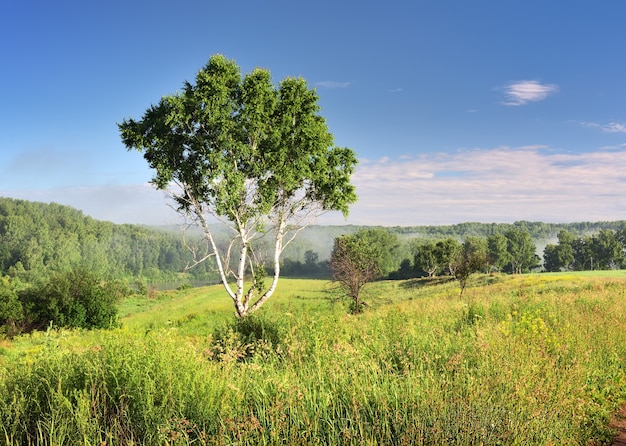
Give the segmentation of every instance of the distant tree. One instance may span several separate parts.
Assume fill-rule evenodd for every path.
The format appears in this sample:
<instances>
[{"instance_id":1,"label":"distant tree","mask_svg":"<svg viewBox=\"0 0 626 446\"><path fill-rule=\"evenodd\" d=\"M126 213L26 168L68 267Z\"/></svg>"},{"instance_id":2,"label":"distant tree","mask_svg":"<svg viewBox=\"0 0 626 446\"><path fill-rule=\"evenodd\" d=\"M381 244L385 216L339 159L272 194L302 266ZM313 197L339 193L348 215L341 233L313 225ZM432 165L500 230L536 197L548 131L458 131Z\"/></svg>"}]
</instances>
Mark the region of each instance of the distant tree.
<instances>
[{"instance_id":1,"label":"distant tree","mask_svg":"<svg viewBox=\"0 0 626 446\"><path fill-rule=\"evenodd\" d=\"M529 232L525 229L515 227L504 233L507 240L507 249L510 261L512 273L517 274L527 271L534 267L538 266L539 262L539 258L536 254L536 248Z\"/></svg>"},{"instance_id":2,"label":"distant tree","mask_svg":"<svg viewBox=\"0 0 626 446\"><path fill-rule=\"evenodd\" d=\"M461 253L458 258L455 268L455 278L459 281L460 287L460 296L461 298L466 287L469 277L473 274L484 270L488 265L487 243L486 239L478 237L469 237L463 242Z\"/></svg>"},{"instance_id":3,"label":"distant tree","mask_svg":"<svg viewBox=\"0 0 626 446\"><path fill-rule=\"evenodd\" d=\"M284 276L299 277L323 277L327 278L330 277L328 269L328 261L319 261L319 254L312 250L308 250L304 253L305 263L287 258L283 259L281 263L281 274Z\"/></svg>"},{"instance_id":4,"label":"distant tree","mask_svg":"<svg viewBox=\"0 0 626 446\"><path fill-rule=\"evenodd\" d=\"M417 247L414 257L414 268L419 271L423 271L429 278L435 276L440 270L442 268L443 260L437 247L434 242L429 241L423 243Z\"/></svg>"},{"instance_id":5,"label":"distant tree","mask_svg":"<svg viewBox=\"0 0 626 446\"><path fill-rule=\"evenodd\" d=\"M624 258L623 251L623 247L615 231L608 229L602 229L597 234L592 237L592 250L595 256L595 265L596 269L611 269L618 268L622 263Z\"/></svg>"},{"instance_id":6,"label":"distant tree","mask_svg":"<svg viewBox=\"0 0 626 446\"><path fill-rule=\"evenodd\" d=\"M573 248L574 236L566 230L560 230L558 236L558 244L548 244L544 249L543 257L544 265L544 269L547 271L555 271L568 270L572 267L574 260L574 250Z\"/></svg>"},{"instance_id":7,"label":"distant tree","mask_svg":"<svg viewBox=\"0 0 626 446\"><path fill-rule=\"evenodd\" d=\"M319 260L319 255L318 253L311 250L307 250L304 255L305 259L305 264L311 267L312 267L316 266Z\"/></svg>"},{"instance_id":8,"label":"distant tree","mask_svg":"<svg viewBox=\"0 0 626 446\"><path fill-rule=\"evenodd\" d=\"M389 278L393 280L404 280L416 277L416 273L415 269L412 264L410 259L406 258L401 261L399 269L389 274Z\"/></svg>"},{"instance_id":9,"label":"distant tree","mask_svg":"<svg viewBox=\"0 0 626 446\"><path fill-rule=\"evenodd\" d=\"M625 265L626 261L626 224L620 229L616 230L616 236L618 240L622 247L622 263L621 265L622 269Z\"/></svg>"},{"instance_id":10,"label":"distant tree","mask_svg":"<svg viewBox=\"0 0 626 446\"><path fill-rule=\"evenodd\" d=\"M480 257L484 260L483 268L487 268L488 254L488 242L486 237L476 236L469 236L464 239L463 245L463 253L469 253L474 254Z\"/></svg>"},{"instance_id":11,"label":"distant tree","mask_svg":"<svg viewBox=\"0 0 626 446\"><path fill-rule=\"evenodd\" d=\"M358 236L363 242L367 244L375 251L375 255L378 261L382 276L386 276L397 269L399 264L396 254L400 247L398 236L384 229L378 228L369 228L358 231Z\"/></svg>"},{"instance_id":12,"label":"distant tree","mask_svg":"<svg viewBox=\"0 0 626 446\"><path fill-rule=\"evenodd\" d=\"M593 241L591 236L583 236L575 239L572 244L574 259L574 270L594 270L594 263L595 253L593 247Z\"/></svg>"},{"instance_id":13,"label":"distant tree","mask_svg":"<svg viewBox=\"0 0 626 446\"><path fill-rule=\"evenodd\" d=\"M502 271L510 261L510 258L508 250L508 242L506 237L502 234L495 234L487 237L488 251L488 261L492 268L498 271Z\"/></svg>"},{"instance_id":14,"label":"distant tree","mask_svg":"<svg viewBox=\"0 0 626 446\"><path fill-rule=\"evenodd\" d=\"M562 267L567 270L571 269L572 265L574 261L574 256L573 243L575 238L574 235L566 230L560 230L557 237L558 239L558 251L559 261Z\"/></svg>"},{"instance_id":15,"label":"distant tree","mask_svg":"<svg viewBox=\"0 0 626 446\"><path fill-rule=\"evenodd\" d=\"M346 292L351 300L351 309L353 313L360 313L362 309L361 293L366 284L381 277L382 271L378 254L377 249L368 242L368 237L361 233L358 233L350 235L346 235L336 238L329 265L333 278Z\"/></svg>"},{"instance_id":16,"label":"distant tree","mask_svg":"<svg viewBox=\"0 0 626 446\"><path fill-rule=\"evenodd\" d=\"M436 243L437 252L442 264L448 271L451 276L455 277L456 273L456 268L459 263L459 260L462 254L463 246L455 238L448 238Z\"/></svg>"},{"instance_id":17,"label":"distant tree","mask_svg":"<svg viewBox=\"0 0 626 446\"><path fill-rule=\"evenodd\" d=\"M543 265L545 270L549 272L554 272L561 271L562 266L562 262L560 261L558 249L559 246L554 244L547 244L544 249L543 256Z\"/></svg>"},{"instance_id":18,"label":"distant tree","mask_svg":"<svg viewBox=\"0 0 626 446\"><path fill-rule=\"evenodd\" d=\"M349 182L357 161L353 150L336 147L324 120L319 114L318 96L303 79L286 78L275 87L268 70L256 69L242 77L238 65L222 56L212 56L205 67L197 73L195 85L187 82L180 93L162 98L158 104L150 107L139 121L128 119L118 126L126 148L139 150L156 174L152 182L159 189L170 191L178 212L202 230L207 242L207 254L197 258L198 263L213 256L223 285L234 304L237 316L244 317L257 309L274 294L279 278L281 253L297 233L323 211L338 210L347 215L349 204L356 202L355 188ZM271 235L273 242L273 280L268 288L261 286L263 259L255 259L253 245L261 236ZM219 249L209 222L215 217L231 228L233 236L227 249ZM237 252L235 267L229 267L231 249ZM251 277L247 291L244 284L247 277ZM234 289L229 279L232 275L235 282Z\"/></svg>"}]
</instances>

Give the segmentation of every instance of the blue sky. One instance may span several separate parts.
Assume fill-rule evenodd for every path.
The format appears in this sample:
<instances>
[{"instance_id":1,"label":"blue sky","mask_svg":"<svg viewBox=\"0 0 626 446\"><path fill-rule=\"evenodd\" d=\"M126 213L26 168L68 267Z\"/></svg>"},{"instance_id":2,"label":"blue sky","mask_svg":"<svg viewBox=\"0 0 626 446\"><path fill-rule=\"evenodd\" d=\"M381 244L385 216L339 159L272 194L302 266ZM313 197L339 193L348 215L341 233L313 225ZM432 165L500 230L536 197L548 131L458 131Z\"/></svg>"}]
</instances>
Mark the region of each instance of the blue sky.
<instances>
[{"instance_id":1,"label":"blue sky","mask_svg":"<svg viewBox=\"0 0 626 446\"><path fill-rule=\"evenodd\" d=\"M359 198L347 221L338 213L321 217L321 224L421 225L528 220L563 222L626 219L626 60L624 56L626 2L619 0L577 1L514 0L320 1L311 2L244 0L238 2L133 0L107 2L7 0L0 7L1 70L0 78L0 196L68 204L95 218L121 223L167 224L176 221L162 194L147 184L152 175L140 154L125 151L116 124L126 118L140 118L146 108L192 79L212 54L220 53L236 61L245 73L256 67L269 68L276 82L287 76L302 76L318 91L322 111L337 145L353 148L361 161L353 179Z\"/></svg>"}]
</instances>

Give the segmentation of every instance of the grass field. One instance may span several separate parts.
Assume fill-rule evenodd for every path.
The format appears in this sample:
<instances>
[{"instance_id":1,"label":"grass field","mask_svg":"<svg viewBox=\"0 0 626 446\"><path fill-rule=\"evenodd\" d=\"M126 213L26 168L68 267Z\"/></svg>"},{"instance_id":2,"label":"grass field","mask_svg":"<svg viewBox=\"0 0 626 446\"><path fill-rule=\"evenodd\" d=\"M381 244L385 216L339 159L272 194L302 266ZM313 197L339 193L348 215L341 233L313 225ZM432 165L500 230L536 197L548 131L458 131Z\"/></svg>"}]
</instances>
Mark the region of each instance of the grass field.
<instances>
[{"instance_id":1,"label":"grass field","mask_svg":"<svg viewBox=\"0 0 626 446\"><path fill-rule=\"evenodd\" d=\"M153 299L134 297L120 304L121 327L96 331L52 331L23 336L0 346L0 444L93 445L166 444L355 444L462 444L571 444L590 445L611 444L612 433L608 422L626 398L626 274L620 271L577 274L486 275L473 277L461 300L457 282L419 280L376 282L366 290L367 312L349 316L335 286L327 281L281 279L277 293L256 316L236 324L232 303L219 286L160 293Z\"/></svg>"}]
</instances>

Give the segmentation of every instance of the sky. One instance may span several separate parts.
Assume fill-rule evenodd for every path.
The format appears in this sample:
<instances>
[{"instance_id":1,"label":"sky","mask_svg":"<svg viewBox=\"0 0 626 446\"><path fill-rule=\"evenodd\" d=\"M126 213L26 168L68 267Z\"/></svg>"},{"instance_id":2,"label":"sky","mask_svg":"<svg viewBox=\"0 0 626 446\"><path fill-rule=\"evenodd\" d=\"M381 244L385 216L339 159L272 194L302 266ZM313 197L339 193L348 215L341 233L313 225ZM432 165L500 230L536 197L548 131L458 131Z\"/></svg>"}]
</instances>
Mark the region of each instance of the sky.
<instances>
[{"instance_id":1,"label":"sky","mask_svg":"<svg viewBox=\"0 0 626 446\"><path fill-rule=\"evenodd\" d=\"M622 0L457 0L313 1L110 0L106 2L29 0L3 0L0 11L0 196L70 205L97 219L123 223L162 225L177 221L163 194L148 183L153 175L140 153L125 150L117 125L127 118L140 119L146 109L191 80L214 53L235 60L245 74L257 67L269 69L275 83L288 76L301 76L318 92L321 111L338 146L351 147L360 160L352 179L359 197L346 220L339 212L322 216L317 223L396 226L438 225L468 222L503 223L525 220L557 223L626 220L626 59L624 55L626 3Z\"/></svg>"}]
</instances>

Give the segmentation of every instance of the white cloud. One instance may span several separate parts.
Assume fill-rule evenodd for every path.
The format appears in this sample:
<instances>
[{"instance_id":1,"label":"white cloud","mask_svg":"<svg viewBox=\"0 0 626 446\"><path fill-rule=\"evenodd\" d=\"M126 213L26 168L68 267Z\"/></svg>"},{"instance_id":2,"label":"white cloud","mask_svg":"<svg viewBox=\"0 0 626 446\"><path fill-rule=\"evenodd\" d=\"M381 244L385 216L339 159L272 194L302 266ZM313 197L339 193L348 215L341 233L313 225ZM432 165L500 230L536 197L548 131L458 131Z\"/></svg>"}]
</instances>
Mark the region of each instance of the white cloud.
<instances>
[{"instance_id":1,"label":"white cloud","mask_svg":"<svg viewBox=\"0 0 626 446\"><path fill-rule=\"evenodd\" d=\"M515 106L524 105L530 102L535 102L543 100L549 95L558 91L558 86L551 84L542 84L537 81L522 81L514 82L504 87L506 98L505 105Z\"/></svg>"},{"instance_id":2,"label":"white cloud","mask_svg":"<svg viewBox=\"0 0 626 446\"><path fill-rule=\"evenodd\" d=\"M602 127L603 131L607 132L608 133L626 133L626 125L622 123L610 123Z\"/></svg>"},{"instance_id":3,"label":"white cloud","mask_svg":"<svg viewBox=\"0 0 626 446\"><path fill-rule=\"evenodd\" d=\"M552 151L542 145L516 148L502 147L425 155L410 159L361 162L353 178L360 201L353 206L348 222L354 224L399 225L450 224L470 221L491 222L512 222L518 220L533 220L549 222L616 220L626 219L626 205L623 201L623 191L626 186L626 149L575 154ZM332 224L342 224L341 216L333 216Z\"/></svg>"},{"instance_id":4,"label":"white cloud","mask_svg":"<svg viewBox=\"0 0 626 446\"><path fill-rule=\"evenodd\" d=\"M591 122L582 122L581 125L585 127L597 128L601 130L606 133L626 133L626 123L611 122L607 124L602 124Z\"/></svg>"},{"instance_id":5,"label":"white cloud","mask_svg":"<svg viewBox=\"0 0 626 446\"><path fill-rule=\"evenodd\" d=\"M626 124L620 123L610 123L604 127L604 130L609 133L626 133Z\"/></svg>"},{"instance_id":6,"label":"white cloud","mask_svg":"<svg viewBox=\"0 0 626 446\"><path fill-rule=\"evenodd\" d=\"M347 88L350 86L350 82L329 81L323 81L315 83L316 86L327 88Z\"/></svg>"}]
</instances>

